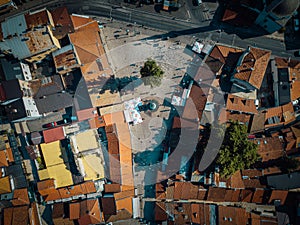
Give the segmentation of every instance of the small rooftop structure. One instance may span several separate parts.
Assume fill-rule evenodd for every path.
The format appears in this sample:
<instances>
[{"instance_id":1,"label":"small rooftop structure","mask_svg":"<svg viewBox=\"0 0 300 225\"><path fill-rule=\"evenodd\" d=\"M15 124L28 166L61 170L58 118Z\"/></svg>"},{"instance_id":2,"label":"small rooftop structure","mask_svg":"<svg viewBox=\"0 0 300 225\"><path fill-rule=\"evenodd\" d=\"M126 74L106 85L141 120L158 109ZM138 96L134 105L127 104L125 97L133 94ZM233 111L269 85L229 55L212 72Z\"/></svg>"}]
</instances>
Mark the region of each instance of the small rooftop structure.
<instances>
[{"instance_id":1,"label":"small rooftop structure","mask_svg":"<svg viewBox=\"0 0 300 225\"><path fill-rule=\"evenodd\" d=\"M139 111L139 106L143 105L142 104L141 98L139 96L138 98L129 100L129 101L124 102L125 109L124 111L124 115L127 123L132 123L135 125L142 123L143 121Z\"/></svg>"},{"instance_id":2,"label":"small rooftop structure","mask_svg":"<svg viewBox=\"0 0 300 225\"><path fill-rule=\"evenodd\" d=\"M65 139L66 133L65 135L64 127L62 126L58 127L49 129L43 131L44 142L47 143L49 143L62 140Z\"/></svg>"},{"instance_id":3,"label":"small rooftop structure","mask_svg":"<svg viewBox=\"0 0 300 225\"><path fill-rule=\"evenodd\" d=\"M236 84L240 87L251 91L260 88L264 77L265 73L271 54L271 52L266 50L260 49L258 48L248 47L248 49L243 53L238 62L236 66L235 72L232 77L231 80L234 84Z\"/></svg>"},{"instance_id":4,"label":"small rooftop structure","mask_svg":"<svg viewBox=\"0 0 300 225\"><path fill-rule=\"evenodd\" d=\"M81 65L81 63L74 47L71 43L70 45L65 46L60 49L56 50L57 51L52 52L53 59L57 73L64 74L69 72L76 68L79 68Z\"/></svg>"}]
</instances>

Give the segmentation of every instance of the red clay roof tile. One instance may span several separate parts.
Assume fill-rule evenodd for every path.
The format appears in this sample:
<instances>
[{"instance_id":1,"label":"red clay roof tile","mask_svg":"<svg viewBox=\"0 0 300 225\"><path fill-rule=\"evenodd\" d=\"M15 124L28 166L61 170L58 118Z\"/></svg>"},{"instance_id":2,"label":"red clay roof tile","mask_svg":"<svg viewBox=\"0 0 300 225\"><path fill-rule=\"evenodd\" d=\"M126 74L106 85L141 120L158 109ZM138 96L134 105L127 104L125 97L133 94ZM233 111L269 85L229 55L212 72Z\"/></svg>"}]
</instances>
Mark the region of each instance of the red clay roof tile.
<instances>
[{"instance_id":1,"label":"red clay roof tile","mask_svg":"<svg viewBox=\"0 0 300 225\"><path fill-rule=\"evenodd\" d=\"M285 204L286 199L288 194L288 191L282 190L272 190L271 195L268 202L270 204L272 204L274 200L280 200L280 202L282 205Z\"/></svg>"},{"instance_id":2,"label":"red clay roof tile","mask_svg":"<svg viewBox=\"0 0 300 225\"><path fill-rule=\"evenodd\" d=\"M79 219L80 217L80 203L78 202L74 203L70 203L69 206L69 216L70 220Z\"/></svg>"},{"instance_id":3,"label":"red clay roof tile","mask_svg":"<svg viewBox=\"0 0 300 225\"><path fill-rule=\"evenodd\" d=\"M28 191L27 188L23 188L21 189L15 189L14 192L13 196L12 203L14 206L29 205L30 203L28 195Z\"/></svg>"},{"instance_id":4,"label":"red clay roof tile","mask_svg":"<svg viewBox=\"0 0 300 225\"><path fill-rule=\"evenodd\" d=\"M56 141L65 139L65 132L63 126L59 126L61 127L58 127L46 130L43 131L44 142L47 143L53 142Z\"/></svg>"},{"instance_id":5,"label":"red clay roof tile","mask_svg":"<svg viewBox=\"0 0 300 225\"><path fill-rule=\"evenodd\" d=\"M244 55L242 60L241 65L237 66L236 71L237 69L237 73L234 74L234 78L237 79L243 80L248 82L256 88L259 89L261 86L265 73L271 54L271 51L269 51L257 48L249 47L251 51L246 51Z\"/></svg>"},{"instance_id":6,"label":"red clay roof tile","mask_svg":"<svg viewBox=\"0 0 300 225\"><path fill-rule=\"evenodd\" d=\"M247 224L247 214L245 209L244 208L240 208L225 206L218 206L218 217L219 225L228 225L232 224L245 225Z\"/></svg>"}]
</instances>

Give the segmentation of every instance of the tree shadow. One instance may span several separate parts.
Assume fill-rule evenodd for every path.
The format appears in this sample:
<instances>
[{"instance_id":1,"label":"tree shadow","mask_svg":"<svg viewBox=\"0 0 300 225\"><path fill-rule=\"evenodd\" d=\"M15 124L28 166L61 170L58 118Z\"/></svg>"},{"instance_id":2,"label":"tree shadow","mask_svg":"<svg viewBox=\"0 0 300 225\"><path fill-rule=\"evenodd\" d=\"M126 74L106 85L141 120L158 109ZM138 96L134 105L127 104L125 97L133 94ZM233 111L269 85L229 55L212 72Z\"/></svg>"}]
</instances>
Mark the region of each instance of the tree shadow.
<instances>
[{"instance_id":1,"label":"tree shadow","mask_svg":"<svg viewBox=\"0 0 300 225\"><path fill-rule=\"evenodd\" d=\"M134 82L139 79L137 76L128 76L119 78L115 78L111 76L112 77L98 77L97 79L89 81L86 81L88 87L89 86L95 86L93 92L97 92L100 94L104 94L108 90L111 94L119 92L125 89L126 89L127 93L129 91L134 91L134 87L135 88L140 85L140 82ZM131 83L133 86L131 89L129 86Z\"/></svg>"}]
</instances>

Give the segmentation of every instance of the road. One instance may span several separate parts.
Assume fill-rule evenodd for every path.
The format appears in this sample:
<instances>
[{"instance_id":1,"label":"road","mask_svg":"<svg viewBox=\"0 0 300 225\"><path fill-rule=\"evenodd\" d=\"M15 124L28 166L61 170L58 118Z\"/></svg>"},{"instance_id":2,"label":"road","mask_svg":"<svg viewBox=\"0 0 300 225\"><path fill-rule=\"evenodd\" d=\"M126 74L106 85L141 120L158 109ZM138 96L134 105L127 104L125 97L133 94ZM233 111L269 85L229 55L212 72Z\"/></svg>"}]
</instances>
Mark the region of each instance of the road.
<instances>
[{"instance_id":1,"label":"road","mask_svg":"<svg viewBox=\"0 0 300 225\"><path fill-rule=\"evenodd\" d=\"M193 17L191 21L177 19L156 13L147 12L140 9L120 7L120 5L113 5L107 2L109 0L91 0L89 1L85 0L79 1L71 0L59 1L59 5L63 5L67 6L70 12L74 13L111 18L131 23L134 23L165 32L164 36L173 36L175 31L177 36L188 36L194 39L201 39L212 40L212 41L229 45L234 45L243 48L247 48L249 45L271 50L273 54L278 56L295 58L292 51L286 51L285 43L280 40L268 38L263 36L246 39L242 39L233 33L229 34L224 32L219 32L220 28L214 24L210 24L210 21L197 21ZM45 7L51 8L56 6L58 1L51 1L43 0L41 4L40 3L40 8ZM35 5L34 6L28 5L25 10L28 10L32 8L38 9L39 6ZM191 17L196 16L191 11Z\"/></svg>"},{"instance_id":2,"label":"road","mask_svg":"<svg viewBox=\"0 0 300 225\"><path fill-rule=\"evenodd\" d=\"M211 25L209 21L200 22L196 23L194 20L193 22L171 18L167 16L163 16L148 12L142 11L141 10L111 5L104 0L98 1L93 0L89 1L84 0L79 2L67 1L64 4L69 8L70 12L94 16L106 17L131 23L139 24L151 28L157 29L165 32L165 36L173 36L175 31L176 36L185 36L187 35L196 39L201 39L212 40L212 41L229 45L234 45L238 47L247 48L249 45L257 47L271 50L274 55L294 58L293 52L286 51L284 42L280 40L268 38L263 36L246 39L242 39L234 34L230 34L220 31L218 27Z\"/></svg>"}]
</instances>

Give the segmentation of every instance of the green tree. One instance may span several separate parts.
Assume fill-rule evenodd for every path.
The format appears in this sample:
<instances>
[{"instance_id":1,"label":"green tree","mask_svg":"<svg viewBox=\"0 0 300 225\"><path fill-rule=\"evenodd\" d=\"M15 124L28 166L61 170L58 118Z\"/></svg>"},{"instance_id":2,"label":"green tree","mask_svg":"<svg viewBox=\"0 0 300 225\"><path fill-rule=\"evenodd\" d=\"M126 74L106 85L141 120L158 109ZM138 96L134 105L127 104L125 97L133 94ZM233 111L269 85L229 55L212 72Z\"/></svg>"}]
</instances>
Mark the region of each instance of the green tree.
<instances>
[{"instance_id":1,"label":"green tree","mask_svg":"<svg viewBox=\"0 0 300 225\"><path fill-rule=\"evenodd\" d=\"M222 177L228 177L234 173L239 170L247 169L259 159L259 155L257 153L257 146L255 143L248 141L247 134L247 130L246 126L242 125L237 122L232 122L228 128L227 128L225 133L224 140L220 149L219 154L217 158L217 163L220 167L220 173Z\"/></svg>"},{"instance_id":2,"label":"green tree","mask_svg":"<svg viewBox=\"0 0 300 225\"><path fill-rule=\"evenodd\" d=\"M145 85L149 85L152 87L156 86L160 86L162 78L163 78L164 71L158 66L154 60L150 59L148 59L144 64L140 71L141 76Z\"/></svg>"}]
</instances>

